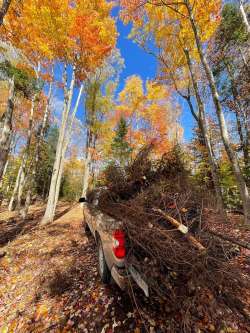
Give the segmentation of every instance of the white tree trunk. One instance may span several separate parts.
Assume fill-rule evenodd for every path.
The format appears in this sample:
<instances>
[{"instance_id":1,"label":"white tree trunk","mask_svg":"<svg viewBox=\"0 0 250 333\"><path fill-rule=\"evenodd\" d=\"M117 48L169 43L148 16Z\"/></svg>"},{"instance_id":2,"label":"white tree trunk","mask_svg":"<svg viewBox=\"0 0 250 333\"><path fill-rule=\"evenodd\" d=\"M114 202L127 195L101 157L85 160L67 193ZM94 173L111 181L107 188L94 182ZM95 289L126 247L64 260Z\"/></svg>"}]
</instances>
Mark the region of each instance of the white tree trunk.
<instances>
[{"instance_id":1,"label":"white tree trunk","mask_svg":"<svg viewBox=\"0 0 250 333\"><path fill-rule=\"evenodd\" d=\"M85 157L84 171L83 182L83 186L82 197L86 197L89 185L90 174L91 164L91 153L89 147L85 148L87 149Z\"/></svg>"},{"instance_id":2,"label":"white tree trunk","mask_svg":"<svg viewBox=\"0 0 250 333\"><path fill-rule=\"evenodd\" d=\"M250 218L250 198L248 189L240 168L238 160L236 155L230 143L228 131L221 104L219 99L219 95L217 89L214 77L211 69L209 65L205 54L202 48L202 46L194 19L191 6L188 0L184 0L188 11L190 21L194 35L198 52L209 83L217 116L219 123L221 135L224 145L226 152L231 163L241 197L243 205L244 215L246 224Z\"/></svg>"},{"instance_id":3,"label":"white tree trunk","mask_svg":"<svg viewBox=\"0 0 250 333\"><path fill-rule=\"evenodd\" d=\"M70 136L71 134L73 123L75 116L80 100L83 88L82 86L80 88L76 105L72 114L70 124L69 123L69 114L71 107L73 94L75 83L75 68L73 71L71 82L69 90L67 90L66 85L66 70L65 68L64 79L65 86L64 101L64 108L61 127L60 128L55 160L54 164L52 177L50 187L49 195L46 209L45 214L41 222L42 226L52 222L54 218L55 212L56 207L59 195L65 155L67 148L68 142L67 129Z\"/></svg>"},{"instance_id":4,"label":"white tree trunk","mask_svg":"<svg viewBox=\"0 0 250 333\"><path fill-rule=\"evenodd\" d=\"M36 144L35 150L35 154L34 159L31 164L31 173L30 177L28 177L27 181L29 185L28 188L26 195L25 204L24 208L22 209L21 214L22 218L25 219L28 213L29 207L30 207L32 191L34 187L34 182L36 174L36 170L39 160L40 149L45 135L45 132L49 117L51 105L53 82L51 82L49 86L49 90L47 102L43 118L41 130L39 134L39 137Z\"/></svg>"},{"instance_id":5,"label":"white tree trunk","mask_svg":"<svg viewBox=\"0 0 250 333\"><path fill-rule=\"evenodd\" d=\"M3 171L2 178L0 182L0 189L2 187L3 183L3 178L5 177L8 167L9 163L9 159L8 159L5 164Z\"/></svg>"},{"instance_id":6,"label":"white tree trunk","mask_svg":"<svg viewBox=\"0 0 250 333\"><path fill-rule=\"evenodd\" d=\"M205 145L207 150L209 163L211 170L216 196L217 202L217 207L220 212L225 216L224 211L224 206L222 193L218 175L218 172L212 149L211 141L208 134L206 117L204 105L200 95L198 85L195 76L192 63L190 58L189 51L185 49L184 51L186 56L188 66L193 86L198 107L199 111L198 123L205 141Z\"/></svg>"},{"instance_id":7,"label":"white tree trunk","mask_svg":"<svg viewBox=\"0 0 250 333\"><path fill-rule=\"evenodd\" d=\"M250 26L248 20L247 15L244 8L242 0L239 0L240 8L240 10L243 20L244 23L247 31L248 33L249 35L250 33Z\"/></svg>"},{"instance_id":8,"label":"white tree trunk","mask_svg":"<svg viewBox=\"0 0 250 333\"><path fill-rule=\"evenodd\" d=\"M12 131L11 139L10 139L12 143L10 148L9 155L13 152L14 152L16 147L17 141L15 135L14 136ZM5 164L2 176L2 179L0 181L0 189L2 188L3 184L3 179L7 172L9 164L9 158L8 158Z\"/></svg>"},{"instance_id":9,"label":"white tree trunk","mask_svg":"<svg viewBox=\"0 0 250 333\"><path fill-rule=\"evenodd\" d=\"M96 109L96 93L94 93L92 104L91 108L89 110L86 106L87 119L86 124L87 122L87 130L86 141L85 150L86 148L85 155L84 171L83 178L83 184L82 197L86 197L88 192L90 176L91 175L92 157L91 149L94 148L93 145L94 141L95 141L93 137L92 127L94 124L94 120Z\"/></svg>"},{"instance_id":10,"label":"white tree trunk","mask_svg":"<svg viewBox=\"0 0 250 333\"><path fill-rule=\"evenodd\" d=\"M21 175L23 171L23 165L24 161L22 158L21 166L19 168L18 173L17 175L15 184L10 201L9 202L8 210L11 211L15 210L14 209L14 205L15 199L17 194L21 179Z\"/></svg>"},{"instance_id":11,"label":"white tree trunk","mask_svg":"<svg viewBox=\"0 0 250 333\"><path fill-rule=\"evenodd\" d=\"M15 186L10 200L8 209L11 211L14 209L14 205L17 195L17 204L19 209L21 205L21 203L22 195L25 183L26 169L29 156L30 146L32 137L33 127L34 114L35 106L35 102L37 97L37 93L32 99L32 103L30 112L29 121L29 126L28 130L27 139L25 150L23 155L21 164L18 173L16 180Z\"/></svg>"},{"instance_id":12,"label":"white tree trunk","mask_svg":"<svg viewBox=\"0 0 250 333\"><path fill-rule=\"evenodd\" d=\"M2 179L2 175L4 170L4 167L8 158L11 143L12 129L12 119L14 107L14 78L13 78L9 80L9 94L7 108L3 116L2 117L1 123L0 138L0 179Z\"/></svg>"},{"instance_id":13,"label":"white tree trunk","mask_svg":"<svg viewBox=\"0 0 250 333\"><path fill-rule=\"evenodd\" d=\"M66 134L63 146L61 163L60 166L60 170L58 178L58 183L57 181L55 200L56 204L57 204L59 197L60 190L61 186L61 182L63 173L64 164L66 152L68 148L72 134L73 126L75 118L76 113L78 109L79 105L83 90L83 85L81 85L78 95L78 97L73 111L70 120L70 125L69 123L67 134ZM55 215L56 205L54 207L54 211L53 215Z\"/></svg>"}]
</instances>

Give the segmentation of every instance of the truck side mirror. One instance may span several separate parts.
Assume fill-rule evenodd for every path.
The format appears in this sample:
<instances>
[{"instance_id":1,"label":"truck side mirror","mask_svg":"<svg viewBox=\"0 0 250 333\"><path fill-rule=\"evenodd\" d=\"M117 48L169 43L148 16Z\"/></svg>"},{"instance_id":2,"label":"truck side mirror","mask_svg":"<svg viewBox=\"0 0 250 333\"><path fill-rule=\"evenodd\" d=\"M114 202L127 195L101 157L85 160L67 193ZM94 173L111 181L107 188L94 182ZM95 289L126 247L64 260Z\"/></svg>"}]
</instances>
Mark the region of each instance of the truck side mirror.
<instances>
[{"instance_id":1,"label":"truck side mirror","mask_svg":"<svg viewBox=\"0 0 250 333\"><path fill-rule=\"evenodd\" d=\"M78 202L81 203L87 202L86 198L85 197L81 197Z\"/></svg>"}]
</instances>

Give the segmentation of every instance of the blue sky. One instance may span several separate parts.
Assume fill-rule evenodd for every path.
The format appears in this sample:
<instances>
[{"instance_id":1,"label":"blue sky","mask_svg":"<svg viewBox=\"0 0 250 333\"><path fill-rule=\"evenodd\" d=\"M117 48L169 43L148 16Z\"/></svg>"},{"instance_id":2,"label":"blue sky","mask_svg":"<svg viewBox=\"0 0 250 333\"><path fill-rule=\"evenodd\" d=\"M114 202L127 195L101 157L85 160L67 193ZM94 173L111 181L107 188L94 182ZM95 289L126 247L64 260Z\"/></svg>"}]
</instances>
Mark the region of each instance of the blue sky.
<instances>
[{"instance_id":1,"label":"blue sky","mask_svg":"<svg viewBox=\"0 0 250 333\"><path fill-rule=\"evenodd\" d=\"M145 52L132 41L128 37L131 28L129 25L125 27L119 19L117 22L117 27L119 34L117 44L117 48L119 48L122 56L125 60L125 67L121 75L120 82L118 89L119 92L124 86L124 82L128 76L135 75L139 75L143 80L152 79L155 77L157 66L155 58Z\"/></svg>"},{"instance_id":2,"label":"blue sky","mask_svg":"<svg viewBox=\"0 0 250 333\"><path fill-rule=\"evenodd\" d=\"M131 28L130 24L126 26L117 18L117 28L119 35L117 43L117 48L120 49L121 54L125 61L125 67L121 74L117 93L123 89L126 80L128 76L134 75L138 75L145 81L148 79L154 79L156 75L157 65L156 60L153 56L149 55L131 40L128 37ZM177 99L182 108L182 113L180 119L181 124L184 129L184 141L189 141L192 136L192 130L194 126L194 122L186 103L183 99L176 96ZM63 93L61 89L59 91L57 88L55 102L55 112L61 111L62 107ZM83 120L82 108L80 108L76 116L81 120ZM61 71L59 67L56 70L56 76L61 77ZM117 11L117 7L113 12L113 16L117 17L118 10ZM76 100L77 90L73 99L73 105Z\"/></svg>"},{"instance_id":3,"label":"blue sky","mask_svg":"<svg viewBox=\"0 0 250 333\"><path fill-rule=\"evenodd\" d=\"M119 35L117 43L117 48L120 48L121 54L125 61L125 68L122 73L120 79L118 90L119 92L124 86L124 82L128 76L134 75L140 75L143 80L154 79L156 75L157 65L156 60L153 56L149 55L131 40L128 37L131 27L130 25L125 26L118 18L117 21L117 27ZM181 98L177 97L178 101L182 108L182 113L180 119L181 124L184 129L184 140L189 141L192 136L192 130L195 124L187 106L185 101ZM114 11L114 15L117 15L117 11Z\"/></svg>"}]
</instances>

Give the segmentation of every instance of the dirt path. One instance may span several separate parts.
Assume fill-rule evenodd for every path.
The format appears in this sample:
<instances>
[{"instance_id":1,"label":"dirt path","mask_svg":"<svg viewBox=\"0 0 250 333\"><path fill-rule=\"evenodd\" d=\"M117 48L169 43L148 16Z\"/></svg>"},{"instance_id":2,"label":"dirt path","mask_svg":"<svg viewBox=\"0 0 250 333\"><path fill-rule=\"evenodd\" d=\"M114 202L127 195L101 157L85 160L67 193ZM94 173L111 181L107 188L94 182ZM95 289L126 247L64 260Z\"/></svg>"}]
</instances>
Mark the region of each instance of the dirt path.
<instances>
[{"instance_id":1,"label":"dirt path","mask_svg":"<svg viewBox=\"0 0 250 333\"><path fill-rule=\"evenodd\" d=\"M9 226L2 241L9 235L11 241L0 249L7 253L0 261L0 333L13 332L115 332L144 332L143 326L137 313L133 310L133 306L128 294L121 292L114 284L107 288L101 284L98 277L95 245L93 241L86 238L83 232L81 207L77 205L72 209L49 226L40 229L37 223L37 219L30 219L28 223L18 228L19 233L12 232L8 234ZM3 225L8 226L7 222L0 222L0 230ZM59 210L63 211L69 207L62 206Z\"/></svg>"}]
</instances>

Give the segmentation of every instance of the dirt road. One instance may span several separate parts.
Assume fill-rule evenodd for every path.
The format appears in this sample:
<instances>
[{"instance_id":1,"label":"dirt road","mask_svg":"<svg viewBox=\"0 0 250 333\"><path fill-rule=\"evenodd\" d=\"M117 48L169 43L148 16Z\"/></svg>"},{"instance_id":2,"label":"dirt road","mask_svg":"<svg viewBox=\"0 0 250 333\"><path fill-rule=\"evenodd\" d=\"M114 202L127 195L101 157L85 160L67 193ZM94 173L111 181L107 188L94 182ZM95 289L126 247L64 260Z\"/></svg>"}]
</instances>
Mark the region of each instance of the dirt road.
<instances>
[{"instance_id":1,"label":"dirt road","mask_svg":"<svg viewBox=\"0 0 250 333\"><path fill-rule=\"evenodd\" d=\"M35 210L30 218L24 222L15 221L13 215L9 222L0 222L2 252L7 253L0 260L0 332L93 332L97 333L112 332L136 332L146 332L139 313L131 300L129 294L121 292L116 285L106 287L100 283L97 268L96 251L94 242L86 237L83 231L82 218L82 212L79 205L69 210L69 206L59 206L59 212L62 216L49 226L40 228L38 224L43 209ZM154 322L150 323L149 319L150 332L163 332L160 328L154 330Z\"/></svg>"}]
</instances>

